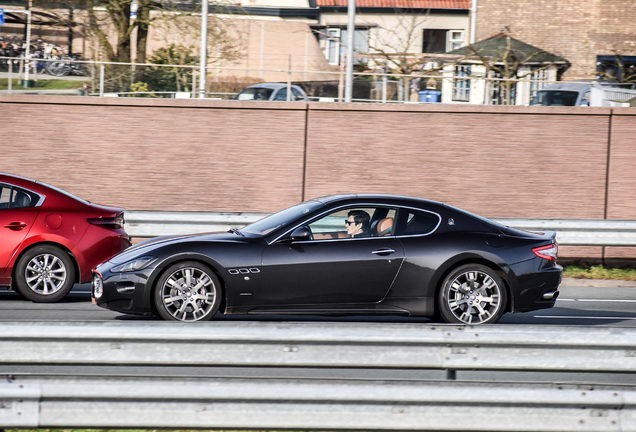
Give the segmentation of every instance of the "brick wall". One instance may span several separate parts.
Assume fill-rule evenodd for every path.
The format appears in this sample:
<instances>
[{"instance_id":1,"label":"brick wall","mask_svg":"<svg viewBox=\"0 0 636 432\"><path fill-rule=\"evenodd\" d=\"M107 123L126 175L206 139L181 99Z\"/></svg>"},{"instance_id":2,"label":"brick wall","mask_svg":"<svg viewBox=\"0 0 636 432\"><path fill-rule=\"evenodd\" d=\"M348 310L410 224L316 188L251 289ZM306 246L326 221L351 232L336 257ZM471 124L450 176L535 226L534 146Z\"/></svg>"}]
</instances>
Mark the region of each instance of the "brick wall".
<instances>
[{"instance_id":1,"label":"brick wall","mask_svg":"<svg viewBox=\"0 0 636 432\"><path fill-rule=\"evenodd\" d=\"M597 55L613 55L612 50L617 50L624 55L636 56L636 1L629 0L479 0L476 30L476 39L480 40L492 36L507 27L514 37L552 53L565 57L573 64L564 75L564 79L591 79L595 76Z\"/></svg>"},{"instance_id":2,"label":"brick wall","mask_svg":"<svg viewBox=\"0 0 636 432\"><path fill-rule=\"evenodd\" d=\"M121 206L131 209L216 210L274 211L301 201L305 130L305 105L283 102L264 110L251 108L244 102L203 102L183 100L128 100L88 98L0 96L0 116L3 126L0 163L0 171L32 177L56 185L90 201Z\"/></svg>"},{"instance_id":3,"label":"brick wall","mask_svg":"<svg viewBox=\"0 0 636 432\"><path fill-rule=\"evenodd\" d=\"M443 201L489 217L636 219L633 132L636 128L636 111L628 108L595 108L354 104L220 101L20 96L0 95L2 127L0 171L40 179L95 202L139 210L237 211L274 212L306 199L335 193L368 192L405 194ZM613 257L636 256L631 248L564 248L571 257Z\"/></svg>"}]
</instances>

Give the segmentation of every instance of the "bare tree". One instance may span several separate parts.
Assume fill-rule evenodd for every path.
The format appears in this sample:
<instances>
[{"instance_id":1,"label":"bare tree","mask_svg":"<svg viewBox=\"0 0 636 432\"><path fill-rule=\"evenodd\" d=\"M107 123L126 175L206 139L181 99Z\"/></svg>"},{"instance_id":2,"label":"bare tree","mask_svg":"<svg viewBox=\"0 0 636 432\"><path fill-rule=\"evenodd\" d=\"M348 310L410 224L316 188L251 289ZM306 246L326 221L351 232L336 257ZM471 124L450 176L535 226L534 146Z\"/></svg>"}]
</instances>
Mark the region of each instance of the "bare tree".
<instances>
[{"instance_id":1,"label":"bare tree","mask_svg":"<svg viewBox=\"0 0 636 432\"><path fill-rule=\"evenodd\" d=\"M431 74L441 70L446 60L443 55L438 55L426 53L422 53L422 33L429 18L429 11L419 14L409 14L396 9L394 16L398 25L381 25L375 29L375 38L369 49L369 55L376 65L382 65L390 73L400 75L415 75L424 73ZM403 84L404 99L408 98L408 82L420 81L415 78L407 80L402 80Z\"/></svg>"}]
</instances>

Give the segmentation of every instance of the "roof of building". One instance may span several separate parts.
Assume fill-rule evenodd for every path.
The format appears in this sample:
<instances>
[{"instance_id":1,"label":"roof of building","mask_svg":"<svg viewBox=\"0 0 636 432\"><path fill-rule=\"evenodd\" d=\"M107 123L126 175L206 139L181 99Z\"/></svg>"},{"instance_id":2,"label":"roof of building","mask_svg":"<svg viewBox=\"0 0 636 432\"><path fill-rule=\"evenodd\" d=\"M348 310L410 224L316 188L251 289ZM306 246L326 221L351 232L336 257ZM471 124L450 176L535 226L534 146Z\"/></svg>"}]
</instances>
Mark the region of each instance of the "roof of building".
<instances>
[{"instance_id":1,"label":"roof of building","mask_svg":"<svg viewBox=\"0 0 636 432\"><path fill-rule=\"evenodd\" d=\"M471 0L356 0L356 8L413 8L417 9L421 8L426 9L470 9ZM348 7L348 0L315 0L318 7Z\"/></svg>"},{"instance_id":2,"label":"roof of building","mask_svg":"<svg viewBox=\"0 0 636 432\"><path fill-rule=\"evenodd\" d=\"M568 63L567 59L551 53L544 51L540 48L526 43L509 36L504 32L467 46L450 51L447 54L467 56L478 54L485 57L491 57L498 60L506 52L508 44L507 38L510 37L510 49L515 54L517 59L521 61L528 59L527 63Z\"/></svg>"}]
</instances>

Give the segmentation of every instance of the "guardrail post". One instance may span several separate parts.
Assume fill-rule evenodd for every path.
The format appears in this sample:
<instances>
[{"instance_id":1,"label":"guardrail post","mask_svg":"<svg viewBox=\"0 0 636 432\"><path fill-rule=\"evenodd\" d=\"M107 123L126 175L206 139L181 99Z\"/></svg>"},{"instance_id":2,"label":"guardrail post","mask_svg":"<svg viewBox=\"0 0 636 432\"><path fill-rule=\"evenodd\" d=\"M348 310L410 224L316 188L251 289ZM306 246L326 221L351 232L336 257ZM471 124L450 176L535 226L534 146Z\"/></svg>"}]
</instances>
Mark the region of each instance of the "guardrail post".
<instances>
[{"instance_id":1,"label":"guardrail post","mask_svg":"<svg viewBox=\"0 0 636 432\"><path fill-rule=\"evenodd\" d=\"M456 380L456 370L451 369L447 369L446 372L446 379L449 380Z\"/></svg>"}]
</instances>

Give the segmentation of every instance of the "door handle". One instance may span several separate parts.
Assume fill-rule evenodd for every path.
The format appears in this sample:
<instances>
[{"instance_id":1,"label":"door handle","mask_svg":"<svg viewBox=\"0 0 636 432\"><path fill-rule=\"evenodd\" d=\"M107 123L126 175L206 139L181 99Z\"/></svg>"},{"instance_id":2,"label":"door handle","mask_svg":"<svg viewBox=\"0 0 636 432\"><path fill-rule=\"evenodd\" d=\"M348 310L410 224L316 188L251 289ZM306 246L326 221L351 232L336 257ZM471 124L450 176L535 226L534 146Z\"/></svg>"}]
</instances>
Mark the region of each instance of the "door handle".
<instances>
[{"instance_id":1,"label":"door handle","mask_svg":"<svg viewBox=\"0 0 636 432\"><path fill-rule=\"evenodd\" d=\"M381 255L388 255L396 252L395 251L395 250L388 248L384 248L374 251L372 251L372 254Z\"/></svg>"},{"instance_id":2,"label":"door handle","mask_svg":"<svg viewBox=\"0 0 636 432\"><path fill-rule=\"evenodd\" d=\"M27 225L26 223L22 222L13 222L7 225L4 225L5 228L8 228L12 230L20 230L26 227Z\"/></svg>"}]
</instances>

